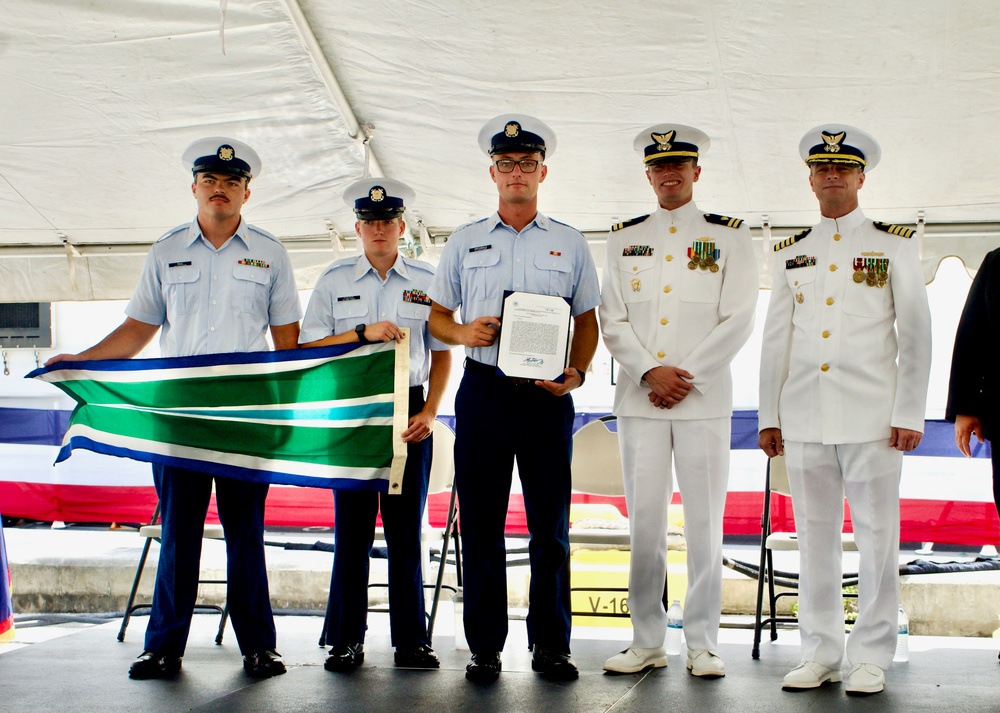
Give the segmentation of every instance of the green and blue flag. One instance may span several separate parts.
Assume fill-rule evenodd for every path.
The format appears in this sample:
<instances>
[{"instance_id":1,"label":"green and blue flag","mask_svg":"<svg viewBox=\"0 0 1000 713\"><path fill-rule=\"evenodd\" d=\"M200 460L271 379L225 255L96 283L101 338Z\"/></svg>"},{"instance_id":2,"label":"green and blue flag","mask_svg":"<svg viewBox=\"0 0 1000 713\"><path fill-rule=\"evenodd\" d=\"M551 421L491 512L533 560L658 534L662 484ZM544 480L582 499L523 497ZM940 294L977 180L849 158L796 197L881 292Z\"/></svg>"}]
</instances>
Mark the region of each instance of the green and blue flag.
<instances>
[{"instance_id":1,"label":"green and blue flag","mask_svg":"<svg viewBox=\"0 0 1000 713\"><path fill-rule=\"evenodd\" d=\"M384 343L340 345L269 352L222 354L172 358L58 362L26 375L54 384L77 402L56 461L63 461L77 448L251 481L343 489L400 492L407 448L400 438L407 425L409 355L406 339Z\"/></svg>"}]
</instances>

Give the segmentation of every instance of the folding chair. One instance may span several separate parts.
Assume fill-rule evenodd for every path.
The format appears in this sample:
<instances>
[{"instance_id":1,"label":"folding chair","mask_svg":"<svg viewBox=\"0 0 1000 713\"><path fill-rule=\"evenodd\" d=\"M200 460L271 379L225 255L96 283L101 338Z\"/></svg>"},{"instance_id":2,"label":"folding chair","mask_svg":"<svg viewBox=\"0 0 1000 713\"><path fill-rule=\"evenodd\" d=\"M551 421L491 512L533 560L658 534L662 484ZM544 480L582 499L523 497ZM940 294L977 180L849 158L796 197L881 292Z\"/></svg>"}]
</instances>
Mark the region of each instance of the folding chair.
<instances>
[{"instance_id":1,"label":"folding chair","mask_svg":"<svg viewBox=\"0 0 1000 713\"><path fill-rule=\"evenodd\" d=\"M139 533L145 540L125 609L123 620L116 639L120 642L124 641L127 627L134 612L151 607L151 603L135 603L136 597L151 545L154 539L159 543L162 533L162 527L159 523L160 504L157 503L149 524L140 528ZM210 611L218 612L221 616L220 622L215 641L217 645L221 645L228 617L228 605L222 606L211 604L195 604L195 610ZM224 540L223 527L219 525L205 524L203 539ZM226 580L199 579L197 584L227 584Z\"/></svg>"},{"instance_id":2,"label":"folding chair","mask_svg":"<svg viewBox=\"0 0 1000 713\"><path fill-rule=\"evenodd\" d=\"M773 532L771 519L772 495L791 498L784 456L777 456L768 460L765 484L762 519L762 531L759 566L757 580L757 591L752 658L759 659L760 645L763 627L770 627L770 637L772 641L777 639L777 624L792 625L797 624L798 618L794 616L779 616L777 612L778 600L784 597L798 597L798 573L781 572L773 568L773 551L795 551L799 550L796 532ZM841 533L842 551L857 551L857 546L852 533ZM857 573L844 573L843 587L857 584ZM766 585L768 595L768 618L762 618L764 591ZM787 591L776 592L775 586L784 587ZM849 597L857 597L854 593L844 593Z\"/></svg>"},{"instance_id":3,"label":"folding chair","mask_svg":"<svg viewBox=\"0 0 1000 713\"><path fill-rule=\"evenodd\" d=\"M445 423L435 419L433 426L433 449L431 470L429 474L428 495L444 492L450 492L449 508L444 530L430 528L426 506L424 513L424 523L422 529L422 569L425 579L430 569L431 552L430 543L441 537L440 563L434 584L424 584L425 589L433 589L432 605L428 617L428 637L432 639L442 590L447 589L454 594L462 584L460 537L458 527L458 516L457 493L454 486L454 451L455 435L453 430ZM457 587L443 583L450 545L454 542ZM323 627L318 643L321 647L326 645L326 634L330 613L330 599L328 599ZM386 588L387 583L369 583L369 588ZM375 540L384 539L384 531L378 527ZM372 611L387 612L387 608L368 608Z\"/></svg>"},{"instance_id":4,"label":"folding chair","mask_svg":"<svg viewBox=\"0 0 1000 713\"><path fill-rule=\"evenodd\" d=\"M615 416L607 416L582 426L573 436L573 452L571 465L573 490L581 493L606 496L624 496L623 474L617 433L610 431L608 422L615 420ZM571 526L569 533L571 544L582 544L615 546L628 550L631 544L628 527L617 527L609 528L593 527L596 523L590 521L587 527Z\"/></svg>"}]
</instances>

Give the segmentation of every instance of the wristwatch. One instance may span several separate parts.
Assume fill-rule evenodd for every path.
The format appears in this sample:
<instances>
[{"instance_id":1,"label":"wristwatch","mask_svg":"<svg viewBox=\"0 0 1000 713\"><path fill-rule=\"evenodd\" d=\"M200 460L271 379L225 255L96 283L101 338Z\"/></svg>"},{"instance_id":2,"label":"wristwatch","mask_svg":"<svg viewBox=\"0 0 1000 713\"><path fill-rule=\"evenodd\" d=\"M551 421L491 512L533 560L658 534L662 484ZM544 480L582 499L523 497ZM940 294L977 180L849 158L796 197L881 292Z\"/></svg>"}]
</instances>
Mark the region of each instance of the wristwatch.
<instances>
[{"instance_id":1,"label":"wristwatch","mask_svg":"<svg viewBox=\"0 0 1000 713\"><path fill-rule=\"evenodd\" d=\"M359 324L354 328L360 342L365 342L365 334L366 324Z\"/></svg>"}]
</instances>

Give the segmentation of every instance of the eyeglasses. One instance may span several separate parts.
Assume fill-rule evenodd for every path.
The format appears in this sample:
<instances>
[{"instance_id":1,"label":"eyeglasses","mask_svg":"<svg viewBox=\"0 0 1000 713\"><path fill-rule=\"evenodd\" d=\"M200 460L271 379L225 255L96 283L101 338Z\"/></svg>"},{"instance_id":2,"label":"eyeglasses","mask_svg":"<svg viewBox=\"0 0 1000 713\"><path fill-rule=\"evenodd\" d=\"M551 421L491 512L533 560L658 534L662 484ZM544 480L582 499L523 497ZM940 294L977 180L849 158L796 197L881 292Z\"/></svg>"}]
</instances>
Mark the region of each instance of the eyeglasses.
<instances>
[{"instance_id":1,"label":"eyeglasses","mask_svg":"<svg viewBox=\"0 0 1000 713\"><path fill-rule=\"evenodd\" d=\"M513 172L515 166L519 167L522 173L532 173L536 171L541 161L530 159L513 160L507 159L495 160L494 164L500 173L509 173Z\"/></svg>"}]
</instances>

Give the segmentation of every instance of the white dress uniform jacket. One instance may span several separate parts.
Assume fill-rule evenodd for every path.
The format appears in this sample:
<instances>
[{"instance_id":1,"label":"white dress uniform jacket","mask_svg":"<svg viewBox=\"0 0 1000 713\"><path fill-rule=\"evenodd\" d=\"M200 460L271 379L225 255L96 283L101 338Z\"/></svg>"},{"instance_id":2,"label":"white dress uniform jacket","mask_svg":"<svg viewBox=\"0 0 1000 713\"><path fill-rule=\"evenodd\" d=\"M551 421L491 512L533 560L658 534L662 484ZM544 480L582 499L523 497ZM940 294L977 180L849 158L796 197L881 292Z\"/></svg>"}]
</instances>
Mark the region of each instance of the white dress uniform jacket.
<instances>
[{"instance_id":1,"label":"white dress uniform jacket","mask_svg":"<svg viewBox=\"0 0 1000 713\"><path fill-rule=\"evenodd\" d=\"M732 379L729 365L752 332L758 289L758 273L749 230L741 221L728 219L726 224L711 223L692 201L671 212L659 207L650 217L626 222L609 233L599 314L605 344L621 366L614 402L615 415L668 419L701 419L730 417L732 409ZM692 392L679 404L670 409L655 408L648 399L649 388L641 378L647 371L659 365L679 367L694 375ZM718 270L689 268L689 251L699 242L710 243Z\"/></svg>"},{"instance_id":2,"label":"white dress uniform jacket","mask_svg":"<svg viewBox=\"0 0 1000 713\"><path fill-rule=\"evenodd\" d=\"M867 220L859 208L837 220L825 218L801 237L778 244L772 268L773 286L764 332L760 380L759 428L781 428L783 440L833 445L889 439L893 427L923 432L931 353L930 313L916 241L888 231L909 232ZM855 260L887 260L887 280L883 288L854 280Z\"/></svg>"}]
</instances>

